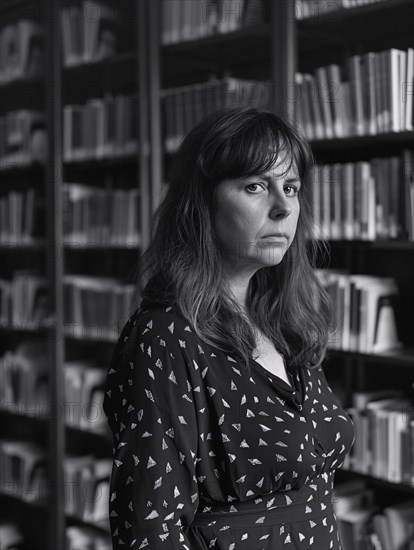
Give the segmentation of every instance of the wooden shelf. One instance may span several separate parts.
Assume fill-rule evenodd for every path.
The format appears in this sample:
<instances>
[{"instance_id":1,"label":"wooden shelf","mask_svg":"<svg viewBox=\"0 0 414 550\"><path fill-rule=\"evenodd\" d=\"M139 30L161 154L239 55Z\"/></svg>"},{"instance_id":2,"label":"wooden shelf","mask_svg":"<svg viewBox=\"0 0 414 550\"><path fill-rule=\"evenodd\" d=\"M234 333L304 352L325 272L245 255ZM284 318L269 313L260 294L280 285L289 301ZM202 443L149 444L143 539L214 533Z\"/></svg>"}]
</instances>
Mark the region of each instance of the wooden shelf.
<instances>
[{"instance_id":1,"label":"wooden shelf","mask_svg":"<svg viewBox=\"0 0 414 550\"><path fill-rule=\"evenodd\" d=\"M362 44L367 44L372 49L385 49L389 47L401 47L405 44L410 45L412 41L412 22L414 15L413 3L409 0L386 0L349 8L342 8L328 12L326 8L330 5L321 3L321 10L314 15L297 21L298 37L298 48L300 52L300 64L318 56L332 55L336 57L339 52L346 50L352 53L358 53L358 47Z\"/></svg>"},{"instance_id":2,"label":"wooden shelf","mask_svg":"<svg viewBox=\"0 0 414 550\"><path fill-rule=\"evenodd\" d=\"M0 331L3 330L14 333L33 334L46 334L47 329L48 329L47 325L40 325L34 326L27 324L23 323L19 325L15 325L10 323L0 323Z\"/></svg>"},{"instance_id":3,"label":"wooden shelf","mask_svg":"<svg viewBox=\"0 0 414 550\"><path fill-rule=\"evenodd\" d=\"M414 250L414 241L408 241L398 240L377 240L373 241L359 240L328 240L330 247L348 247L373 250L384 251L388 250L403 251L401 250L413 252Z\"/></svg>"},{"instance_id":4,"label":"wooden shelf","mask_svg":"<svg viewBox=\"0 0 414 550\"><path fill-rule=\"evenodd\" d=\"M38 162L28 163L21 163L13 161L5 161L0 159L0 175L3 174L7 176L21 175L22 174L29 175L31 176L37 173L44 173L45 167L44 165Z\"/></svg>"},{"instance_id":5,"label":"wooden shelf","mask_svg":"<svg viewBox=\"0 0 414 550\"><path fill-rule=\"evenodd\" d=\"M349 357L354 360L361 360L367 362L373 362L391 366L405 367L414 369L414 348L405 348L398 350L394 350L373 354L367 354L351 351L333 349L329 349L327 353L327 359L330 357Z\"/></svg>"},{"instance_id":6,"label":"wooden shelf","mask_svg":"<svg viewBox=\"0 0 414 550\"><path fill-rule=\"evenodd\" d=\"M27 501L23 499L16 495L14 495L0 491L0 499L8 500L11 504L16 505L23 507L29 507L30 511L37 512L46 513L47 499L43 501Z\"/></svg>"},{"instance_id":7,"label":"wooden shelf","mask_svg":"<svg viewBox=\"0 0 414 550\"><path fill-rule=\"evenodd\" d=\"M3 253L7 251L15 252L16 251L21 251L28 252L33 251L37 253L46 246L46 241L41 239L31 242L23 242L19 243L7 242L0 242L0 249Z\"/></svg>"},{"instance_id":8,"label":"wooden shelf","mask_svg":"<svg viewBox=\"0 0 414 550\"><path fill-rule=\"evenodd\" d=\"M92 61L79 63L79 64L68 66L63 66L62 70L65 75L73 77L78 76L82 73L97 70L103 71L108 68L113 68L116 66L120 67L125 66L126 69L131 69L131 66L136 63L136 51L126 51L113 56L102 59L97 59Z\"/></svg>"},{"instance_id":9,"label":"wooden shelf","mask_svg":"<svg viewBox=\"0 0 414 550\"><path fill-rule=\"evenodd\" d=\"M309 141L312 147L315 151L337 150L353 148L367 148L371 149L380 145L394 145L411 147L414 139L414 131L405 131L403 132L389 132L375 135L355 136L340 138L313 140Z\"/></svg>"},{"instance_id":10,"label":"wooden shelf","mask_svg":"<svg viewBox=\"0 0 414 550\"><path fill-rule=\"evenodd\" d=\"M221 66L226 66L226 70L237 69L248 66L269 65L271 56L271 23L262 23L254 25L229 33L211 35L200 39L185 41L178 43L162 45L161 50L161 64L162 88L171 87L183 81L199 82L213 74L220 76L217 72Z\"/></svg>"},{"instance_id":11,"label":"wooden shelf","mask_svg":"<svg viewBox=\"0 0 414 550\"><path fill-rule=\"evenodd\" d=\"M83 159L69 161L65 160L63 161L63 165L67 168L85 169L104 170L111 168L119 168L120 165L131 164L137 164L139 152L138 149L136 152L127 154L121 154L112 156L108 156L104 158L91 157Z\"/></svg>"},{"instance_id":12,"label":"wooden shelf","mask_svg":"<svg viewBox=\"0 0 414 550\"><path fill-rule=\"evenodd\" d=\"M116 244L104 244L96 243L90 242L92 243L86 244L65 243L64 246L67 251L78 252L84 253L85 252L96 252L100 253L105 251L134 252L134 253L139 252L140 248L139 244L134 243L130 245L126 244L114 245Z\"/></svg>"},{"instance_id":13,"label":"wooden shelf","mask_svg":"<svg viewBox=\"0 0 414 550\"><path fill-rule=\"evenodd\" d=\"M115 336L112 338L108 336L91 335L85 336L78 336L67 330L65 330L64 333L65 338L81 342L92 343L96 343L107 345L112 345L116 344L119 336Z\"/></svg>"},{"instance_id":14,"label":"wooden shelf","mask_svg":"<svg viewBox=\"0 0 414 550\"><path fill-rule=\"evenodd\" d=\"M340 472L349 477L356 476L362 477L371 483L385 488L400 492L405 492L409 493L414 494L414 483L410 484L406 482L400 483L393 482L354 470L346 469L342 468L338 468L337 472Z\"/></svg>"}]
</instances>

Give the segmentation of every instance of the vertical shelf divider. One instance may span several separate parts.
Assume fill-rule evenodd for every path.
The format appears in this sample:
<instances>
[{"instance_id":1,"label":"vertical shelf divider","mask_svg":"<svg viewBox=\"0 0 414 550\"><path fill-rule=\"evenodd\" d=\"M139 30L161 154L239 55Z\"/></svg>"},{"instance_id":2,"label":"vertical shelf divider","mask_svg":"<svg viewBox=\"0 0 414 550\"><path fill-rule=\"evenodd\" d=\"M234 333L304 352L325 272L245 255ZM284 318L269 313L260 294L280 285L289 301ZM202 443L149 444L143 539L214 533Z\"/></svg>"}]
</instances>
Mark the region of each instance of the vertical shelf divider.
<instances>
[{"instance_id":1,"label":"vertical shelf divider","mask_svg":"<svg viewBox=\"0 0 414 550\"><path fill-rule=\"evenodd\" d=\"M47 262L51 318L48 325L50 395L51 401L49 425L49 477L50 481L49 494L49 522L47 548L51 550L65 550L65 521L63 464L65 453L64 384L64 337L63 286L64 262L63 251L62 164L62 127L61 70L60 2L47 0L46 12L46 114L49 152L46 170L46 194L48 207L47 218Z\"/></svg>"},{"instance_id":2,"label":"vertical shelf divider","mask_svg":"<svg viewBox=\"0 0 414 550\"><path fill-rule=\"evenodd\" d=\"M160 103L161 99L160 88L160 11L160 2L149 2L149 32L148 65L149 73L148 77L149 87L149 99L151 158L151 213L153 214L159 203L162 184L162 157L161 124L161 114Z\"/></svg>"},{"instance_id":3,"label":"vertical shelf divider","mask_svg":"<svg viewBox=\"0 0 414 550\"><path fill-rule=\"evenodd\" d=\"M271 76L273 100L273 109L276 114L287 118L290 122L294 123L295 111L295 76L298 64L297 61L297 46L295 12L295 3L290 0L277 0L270 3L271 13Z\"/></svg>"},{"instance_id":4,"label":"vertical shelf divider","mask_svg":"<svg viewBox=\"0 0 414 550\"><path fill-rule=\"evenodd\" d=\"M149 108L148 85L147 87L149 74L148 67L148 36L149 32L148 25L149 0L137 0L137 7L137 80L138 122L139 149L138 168L140 190L141 242L141 251L143 251L148 247L151 237L150 233L151 215L151 183L150 179L151 175L150 159L152 144L150 140L148 113Z\"/></svg>"}]
</instances>

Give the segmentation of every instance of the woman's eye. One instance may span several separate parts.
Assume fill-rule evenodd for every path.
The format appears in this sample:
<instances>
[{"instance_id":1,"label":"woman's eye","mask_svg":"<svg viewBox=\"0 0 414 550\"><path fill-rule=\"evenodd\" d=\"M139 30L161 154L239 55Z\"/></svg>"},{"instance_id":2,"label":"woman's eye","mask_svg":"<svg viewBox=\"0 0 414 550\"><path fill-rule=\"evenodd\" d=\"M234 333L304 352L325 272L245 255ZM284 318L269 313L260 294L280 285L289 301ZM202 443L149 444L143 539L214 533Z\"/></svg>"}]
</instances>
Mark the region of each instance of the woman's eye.
<instances>
[{"instance_id":1,"label":"woman's eye","mask_svg":"<svg viewBox=\"0 0 414 550\"><path fill-rule=\"evenodd\" d=\"M293 194L290 194L290 196L294 196L298 194L299 190L296 186L288 185L284 187L285 191L287 189L289 189L293 190Z\"/></svg>"},{"instance_id":2,"label":"woman's eye","mask_svg":"<svg viewBox=\"0 0 414 550\"><path fill-rule=\"evenodd\" d=\"M246 187L247 190L249 187L253 187L257 186L256 187L260 185L262 188L262 189L264 188L263 185L262 185L258 183L252 183L247 186Z\"/></svg>"}]
</instances>

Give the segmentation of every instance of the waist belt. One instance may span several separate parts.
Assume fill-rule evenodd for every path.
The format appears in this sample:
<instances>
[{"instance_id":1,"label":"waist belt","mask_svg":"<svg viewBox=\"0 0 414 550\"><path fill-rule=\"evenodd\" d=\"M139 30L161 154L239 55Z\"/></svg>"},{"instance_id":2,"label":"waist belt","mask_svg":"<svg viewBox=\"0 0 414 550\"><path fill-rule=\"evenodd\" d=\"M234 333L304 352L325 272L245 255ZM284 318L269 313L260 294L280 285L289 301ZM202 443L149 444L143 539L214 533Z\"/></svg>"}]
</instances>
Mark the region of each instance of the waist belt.
<instances>
[{"instance_id":1,"label":"waist belt","mask_svg":"<svg viewBox=\"0 0 414 550\"><path fill-rule=\"evenodd\" d=\"M227 511L222 504L216 507L211 506L211 511L197 511L190 526L205 526L217 524L235 527L245 527L248 525L258 524L273 525L303 521L309 521L312 528L312 519L327 516L334 513L331 497L330 499L305 502L282 506L268 506L264 507L259 504L252 506L252 501L238 502L235 504L229 505ZM231 511L235 505L237 510ZM215 510L220 508L220 512Z\"/></svg>"}]
</instances>

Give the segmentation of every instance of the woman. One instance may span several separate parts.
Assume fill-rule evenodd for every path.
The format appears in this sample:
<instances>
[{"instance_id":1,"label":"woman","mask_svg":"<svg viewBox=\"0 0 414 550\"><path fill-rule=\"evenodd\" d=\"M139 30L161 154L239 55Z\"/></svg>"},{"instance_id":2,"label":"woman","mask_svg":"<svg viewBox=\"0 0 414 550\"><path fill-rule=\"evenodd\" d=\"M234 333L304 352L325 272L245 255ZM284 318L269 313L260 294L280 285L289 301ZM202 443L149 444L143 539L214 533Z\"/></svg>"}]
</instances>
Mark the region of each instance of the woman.
<instances>
[{"instance_id":1,"label":"woman","mask_svg":"<svg viewBox=\"0 0 414 550\"><path fill-rule=\"evenodd\" d=\"M153 241L145 255L141 292L143 300L122 331L108 373L104 409L114 435L114 460L110 493L110 517L114 548L254 550L297 549L341 549L331 498L335 469L339 467L353 444L354 426L329 387L321 367L329 336L330 303L312 268L317 247L307 245L305 238L313 233L306 180L312 169L312 156L308 145L292 126L272 113L245 108L227 109L212 114L186 135L175 157L165 197L154 216Z\"/></svg>"}]
</instances>

